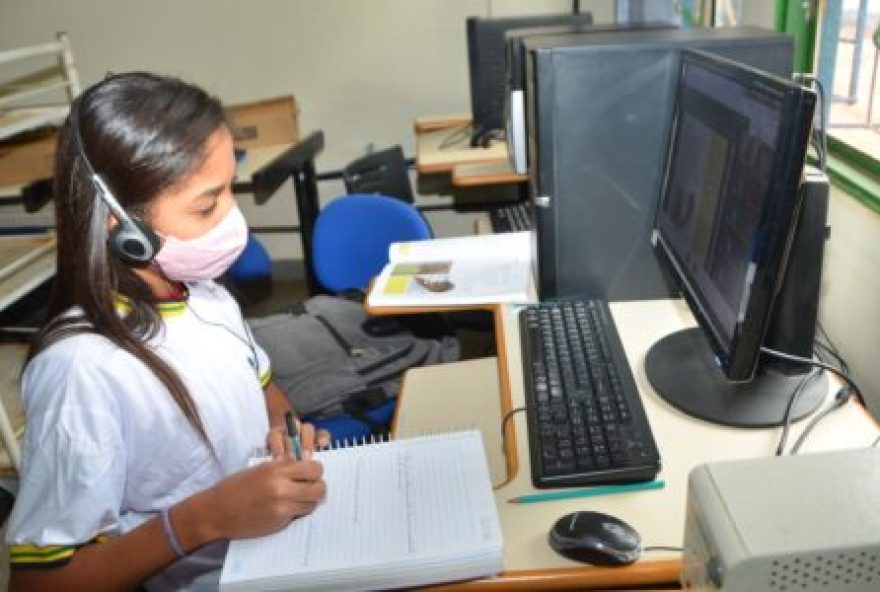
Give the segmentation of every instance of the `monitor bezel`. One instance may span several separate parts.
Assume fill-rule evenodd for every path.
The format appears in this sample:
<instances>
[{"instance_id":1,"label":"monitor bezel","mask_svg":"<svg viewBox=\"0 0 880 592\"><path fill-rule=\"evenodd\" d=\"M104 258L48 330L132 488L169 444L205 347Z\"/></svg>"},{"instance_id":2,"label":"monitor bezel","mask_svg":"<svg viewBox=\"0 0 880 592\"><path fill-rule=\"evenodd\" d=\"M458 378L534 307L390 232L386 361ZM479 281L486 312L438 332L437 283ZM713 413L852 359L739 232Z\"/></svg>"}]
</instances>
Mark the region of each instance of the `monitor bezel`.
<instances>
[{"instance_id":1,"label":"monitor bezel","mask_svg":"<svg viewBox=\"0 0 880 592\"><path fill-rule=\"evenodd\" d=\"M654 245L662 263L668 267L716 356L719 367L730 381L748 381L753 377L760 357L760 348L771 319L773 304L782 282L789 247L795 226L800 199L800 188L815 103L815 93L792 82L741 64L698 50L682 50L679 55L677 89L661 190L656 210L653 238ZM707 68L750 88L768 89L783 96L778 145L772 168L774 172L759 227L782 228L781 232L771 232L753 256L749 278L748 295L729 339L725 339L716 315L705 306L703 298L675 249L665 238L663 206L670 183L670 176L676 152L677 127L682 109L682 88L684 72L690 67Z\"/></svg>"}]
</instances>

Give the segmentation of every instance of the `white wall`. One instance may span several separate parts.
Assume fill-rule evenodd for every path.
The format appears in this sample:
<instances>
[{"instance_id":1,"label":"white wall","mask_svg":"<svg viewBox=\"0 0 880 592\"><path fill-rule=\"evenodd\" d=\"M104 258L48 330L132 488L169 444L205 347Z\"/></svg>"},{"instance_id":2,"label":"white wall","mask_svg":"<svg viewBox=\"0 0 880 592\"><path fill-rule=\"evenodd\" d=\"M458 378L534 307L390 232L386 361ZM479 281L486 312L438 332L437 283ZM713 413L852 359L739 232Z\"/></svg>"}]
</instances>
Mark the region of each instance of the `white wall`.
<instances>
[{"instance_id":1,"label":"white wall","mask_svg":"<svg viewBox=\"0 0 880 592\"><path fill-rule=\"evenodd\" d=\"M147 70L176 75L199 84L229 104L292 93L300 103L300 132L324 130L326 147L316 164L319 172L336 169L365 152L368 143L380 148L400 143L408 156L414 155L413 119L421 115L469 112L465 17L569 11L571 0L149 0L0 0L0 50L52 40L56 31L68 31L84 86L97 82L109 71ZM283 187L267 205L259 207L242 198L242 207L251 225L296 224L292 186ZM473 217L436 212L429 219L441 235L471 233ZM299 237L262 235L274 258L299 257ZM582 9L593 11L600 22L612 20L612 0L584 0ZM326 182L319 186L323 201L343 193L342 183ZM427 197L428 203L447 203L448 197Z\"/></svg>"},{"instance_id":2,"label":"white wall","mask_svg":"<svg viewBox=\"0 0 880 592\"><path fill-rule=\"evenodd\" d=\"M823 285L820 316L827 331L846 359L868 401L869 408L875 417L880 417L880 216L863 205L841 190L832 188L829 216L831 236L826 248L823 273Z\"/></svg>"}]
</instances>

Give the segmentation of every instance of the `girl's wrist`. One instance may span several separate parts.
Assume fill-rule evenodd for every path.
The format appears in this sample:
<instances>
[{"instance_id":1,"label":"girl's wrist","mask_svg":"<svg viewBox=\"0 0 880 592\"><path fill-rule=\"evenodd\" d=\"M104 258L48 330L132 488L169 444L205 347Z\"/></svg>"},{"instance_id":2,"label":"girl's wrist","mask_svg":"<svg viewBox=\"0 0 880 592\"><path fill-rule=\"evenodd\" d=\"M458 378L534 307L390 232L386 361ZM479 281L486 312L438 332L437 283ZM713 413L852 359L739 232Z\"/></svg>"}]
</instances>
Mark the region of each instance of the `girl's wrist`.
<instances>
[{"instance_id":1,"label":"girl's wrist","mask_svg":"<svg viewBox=\"0 0 880 592\"><path fill-rule=\"evenodd\" d=\"M209 490L184 500L169 509L172 524L178 541L185 551L189 553L198 548L215 541L224 538L220 529L212 518L215 514L210 509L210 497L213 493Z\"/></svg>"}]
</instances>

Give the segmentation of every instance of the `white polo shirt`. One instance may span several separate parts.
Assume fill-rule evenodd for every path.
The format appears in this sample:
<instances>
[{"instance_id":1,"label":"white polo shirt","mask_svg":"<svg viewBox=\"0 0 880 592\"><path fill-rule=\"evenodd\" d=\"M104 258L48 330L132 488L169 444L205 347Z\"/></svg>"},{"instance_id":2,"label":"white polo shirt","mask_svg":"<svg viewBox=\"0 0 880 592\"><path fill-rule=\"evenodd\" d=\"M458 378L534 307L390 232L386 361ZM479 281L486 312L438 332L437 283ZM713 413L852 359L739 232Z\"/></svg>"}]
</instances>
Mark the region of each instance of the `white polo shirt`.
<instances>
[{"instance_id":1,"label":"white polo shirt","mask_svg":"<svg viewBox=\"0 0 880 592\"><path fill-rule=\"evenodd\" d=\"M68 561L78 547L104 535L113 536L128 532L163 509L212 486L225 477L246 467L248 458L265 444L269 427L263 387L269 380L269 361L264 351L252 341L237 305L226 290L213 282L188 283L189 298L160 304L164 327L148 344L177 372L194 400L215 454L201 441L163 385L144 363L100 335L86 333L63 339L43 351L28 364L22 380L22 396L27 418L19 490L6 535L13 565L55 565ZM222 566L226 543L216 543L182 559L147 582L149 590L179 590L192 586L193 578Z\"/></svg>"}]
</instances>

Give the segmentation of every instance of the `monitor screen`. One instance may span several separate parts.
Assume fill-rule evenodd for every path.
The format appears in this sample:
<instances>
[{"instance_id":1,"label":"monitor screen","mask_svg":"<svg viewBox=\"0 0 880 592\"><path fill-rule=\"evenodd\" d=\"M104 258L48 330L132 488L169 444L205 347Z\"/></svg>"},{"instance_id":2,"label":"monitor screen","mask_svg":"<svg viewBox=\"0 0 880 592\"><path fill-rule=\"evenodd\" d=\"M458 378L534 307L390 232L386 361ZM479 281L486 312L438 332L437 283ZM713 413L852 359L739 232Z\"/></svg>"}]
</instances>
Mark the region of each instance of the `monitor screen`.
<instances>
[{"instance_id":1,"label":"monitor screen","mask_svg":"<svg viewBox=\"0 0 880 592\"><path fill-rule=\"evenodd\" d=\"M701 310L720 345L729 353L729 347L750 295L748 291L761 244L759 231L768 232L770 228L759 228L771 195L769 191L774 174L773 161L778 149L782 115L787 96L772 88L746 86L718 71L695 65L685 59L682 73L674 141L666 186L660 208L659 228L701 306Z\"/></svg>"},{"instance_id":2,"label":"monitor screen","mask_svg":"<svg viewBox=\"0 0 880 592\"><path fill-rule=\"evenodd\" d=\"M716 373L729 382L755 381L763 342L777 308L776 296L782 288L802 200L801 182L815 99L813 93L789 81L716 56L696 51L683 51L681 61L667 159L653 237L656 250L676 280L698 322L702 339L712 351ZM667 358L666 365L681 368L687 363L681 351ZM695 396L708 399L717 394L710 387ZM669 394L662 391L648 371L652 383L664 399ZM723 415L727 404L718 406Z\"/></svg>"},{"instance_id":3,"label":"monitor screen","mask_svg":"<svg viewBox=\"0 0 880 592\"><path fill-rule=\"evenodd\" d=\"M472 144L477 145L490 136L504 130L504 95L506 83L506 56L505 33L510 30L528 27L543 27L561 25L587 25L592 23L591 13L579 13L577 14L557 14L496 18L471 17L467 19L467 37L470 83L471 105L473 120Z\"/></svg>"}]
</instances>

